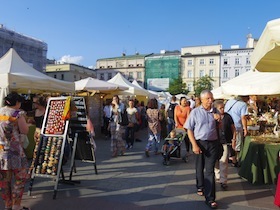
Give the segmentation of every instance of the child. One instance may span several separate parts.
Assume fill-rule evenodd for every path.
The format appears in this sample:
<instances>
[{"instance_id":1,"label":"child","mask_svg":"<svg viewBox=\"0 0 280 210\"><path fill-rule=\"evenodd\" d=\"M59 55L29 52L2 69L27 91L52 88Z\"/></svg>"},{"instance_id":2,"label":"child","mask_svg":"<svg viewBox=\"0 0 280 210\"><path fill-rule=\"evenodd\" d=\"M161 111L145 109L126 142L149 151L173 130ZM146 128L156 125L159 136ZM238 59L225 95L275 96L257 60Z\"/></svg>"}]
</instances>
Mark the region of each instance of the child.
<instances>
[{"instance_id":1,"label":"child","mask_svg":"<svg viewBox=\"0 0 280 210\"><path fill-rule=\"evenodd\" d=\"M163 145L163 155L164 159L163 164L165 165L169 165L170 153L174 148L176 142L174 141L176 137L176 131L174 128L170 133L168 140L167 139Z\"/></svg>"}]
</instances>

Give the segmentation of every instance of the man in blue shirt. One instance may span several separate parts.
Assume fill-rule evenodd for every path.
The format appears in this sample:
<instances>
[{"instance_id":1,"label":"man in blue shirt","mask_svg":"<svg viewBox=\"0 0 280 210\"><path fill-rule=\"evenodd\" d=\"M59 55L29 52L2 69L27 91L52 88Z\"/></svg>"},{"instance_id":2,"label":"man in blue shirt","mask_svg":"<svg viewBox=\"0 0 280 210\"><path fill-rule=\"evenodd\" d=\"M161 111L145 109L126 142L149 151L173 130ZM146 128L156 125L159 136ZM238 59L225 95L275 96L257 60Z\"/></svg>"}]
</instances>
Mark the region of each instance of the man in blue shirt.
<instances>
[{"instance_id":1,"label":"man in blue shirt","mask_svg":"<svg viewBox=\"0 0 280 210\"><path fill-rule=\"evenodd\" d=\"M218 121L220 121L220 115L213 112L214 111L212 107L213 101L213 95L210 90L205 90L200 93L201 102L200 106L192 110L184 126L188 131L188 135L195 155L196 173L196 180L197 194L201 196L205 195L206 203L209 207L214 209L217 208L216 198L215 181L214 171L215 163L218 157L219 144L217 129ZM205 167L205 173L203 172Z\"/></svg>"},{"instance_id":2,"label":"man in blue shirt","mask_svg":"<svg viewBox=\"0 0 280 210\"><path fill-rule=\"evenodd\" d=\"M247 103L249 99L249 96L240 96L235 99L232 99L228 101L225 105L225 112L226 112L232 116L236 130L236 145L235 150L237 154L236 155L237 160L233 159L233 163L234 163L238 160L240 151L243 144L244 139L247 134L247 122L248 108Z\"/></svg>"}]
</instances>

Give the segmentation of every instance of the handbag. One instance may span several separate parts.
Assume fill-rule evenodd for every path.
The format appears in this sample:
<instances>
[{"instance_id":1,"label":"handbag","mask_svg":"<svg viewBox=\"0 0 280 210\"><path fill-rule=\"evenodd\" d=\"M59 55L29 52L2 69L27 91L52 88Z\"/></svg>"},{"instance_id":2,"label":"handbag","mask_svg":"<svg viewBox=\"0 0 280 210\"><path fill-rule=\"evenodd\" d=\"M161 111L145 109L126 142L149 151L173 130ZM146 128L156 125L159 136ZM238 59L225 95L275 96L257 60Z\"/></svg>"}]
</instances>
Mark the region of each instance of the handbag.
<instances>
[{"instance_id":1,"label":"handbag","mask_svg":"<svg viewBox=\"0 0 280 210\"><path fill-rule=\"evenodd\" d=\"M29 139L28 139L27 135L23 134L19 134L20 140L21 143L24 149L26 149L28 147L29 143Z\"/></svg>"}]
</instances>

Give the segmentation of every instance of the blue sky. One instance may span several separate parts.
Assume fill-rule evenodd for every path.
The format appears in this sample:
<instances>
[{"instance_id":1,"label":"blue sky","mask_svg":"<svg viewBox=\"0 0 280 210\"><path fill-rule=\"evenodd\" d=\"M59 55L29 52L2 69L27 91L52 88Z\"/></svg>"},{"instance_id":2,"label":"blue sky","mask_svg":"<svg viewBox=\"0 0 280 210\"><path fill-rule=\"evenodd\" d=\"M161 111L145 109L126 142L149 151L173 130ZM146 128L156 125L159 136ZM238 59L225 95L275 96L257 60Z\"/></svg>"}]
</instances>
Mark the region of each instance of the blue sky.
<instances>
[{"instance_id":1,"label":"blue sky","mask_svg":"<svg viewBox=\"0 0 280 210\"><path fill-rule=\"evenodd\" d=\"M238 0L232 1L218 0L214 1L204 0L90 0L11 0L7 1L1 0L0 22L7 28L32 37L42 40L48 44L47 58L59 60L63 59L85 66L95 66L97 59L120 56L124 51L128 56L137 52L141 54L158 53L162 50L179 50L183 47L188 46L220 44L226 49L233 45L246 46L246 36L250 31L254 38L259 38L267 22L280 17L280 1L272 0Z\"/></svg>"}]
</instances>

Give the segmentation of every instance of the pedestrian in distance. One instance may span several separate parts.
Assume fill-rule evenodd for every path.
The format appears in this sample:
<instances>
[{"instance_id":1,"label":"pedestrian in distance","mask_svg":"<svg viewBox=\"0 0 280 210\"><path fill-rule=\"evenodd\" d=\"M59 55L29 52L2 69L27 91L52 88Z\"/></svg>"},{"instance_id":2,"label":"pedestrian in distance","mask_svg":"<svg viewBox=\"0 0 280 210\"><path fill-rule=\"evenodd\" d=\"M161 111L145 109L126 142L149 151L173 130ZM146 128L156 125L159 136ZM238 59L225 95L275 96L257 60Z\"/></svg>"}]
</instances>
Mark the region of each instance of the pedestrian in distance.
<instances>
[{"instance_id":1,"label":"pedestrian in distance","mask_svg":"<svg viewBox=\"0 0 280 210\"><path fill-rule=\"evenodd\" d=\"M159 115L158 103L156 99L155 98L151 99L150 99L148 103L147 115L148 127L148 142L145 149L145 155L148 157L151 155L149 154L154 144L154 153L156 154L160 154L158 150L159 150L160 138L161 127L160 126L160 120L162 120L160 113Z\"/></svg>"},{"instance_id":2,"label":"pedestrian in distance","mask_svg":"<svg viewBox=\"0 0 280 210\"><path fill-rule=\"evenodd\" d=\"M218 100L214 102L214 106L217 110L221 117L221 121L218 128L220 144L221 143L223 147L223 152L222 157L218 160L217 160L215 168L215 174L216 180L220 182L220 185L223 190L227 190L228 186L227 184L228 178L228 161L230 153L231 150L235 148L236 144L236 132L233 120L231 116L227 113L224 110L224 104L223 100Z\"/></svg>"}]
</instances>

